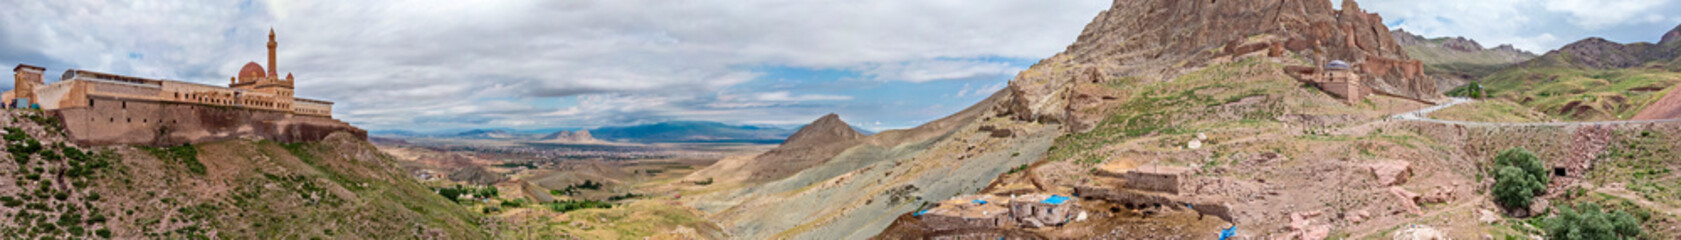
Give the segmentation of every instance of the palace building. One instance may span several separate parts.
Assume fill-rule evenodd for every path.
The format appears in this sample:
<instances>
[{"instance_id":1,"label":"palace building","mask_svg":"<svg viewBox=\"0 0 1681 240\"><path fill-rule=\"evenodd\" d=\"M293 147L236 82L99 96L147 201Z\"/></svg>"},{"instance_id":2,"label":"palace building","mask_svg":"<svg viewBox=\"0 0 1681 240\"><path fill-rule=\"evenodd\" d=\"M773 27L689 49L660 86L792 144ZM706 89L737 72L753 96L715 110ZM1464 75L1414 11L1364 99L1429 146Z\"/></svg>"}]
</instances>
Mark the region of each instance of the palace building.
<instances>
[{"instance_id":1,"label":"palace building","mask_svg":"<svg viewBox=\"0 0 1681 240\"><path fill-rule=\"evenodd\" d=\"M295 78L289 73L282 78L277 70L275 33L271 30L269 35L267 68L250 61L231 79L226 87L179 81L136 77L74 69L66 70L59 81L45 85L43 78L44 68L23 64L14 68L15 88L0 95L5 105L18 108L38 108L60 119L75 142L88 144L125 144L166 145L207 141L243 136L259 136L281 141L309 141L318 140L335 131L349 131L365 139L366 132L331 118L333 102L293 97Z\"/></svg>"}]
</instances>

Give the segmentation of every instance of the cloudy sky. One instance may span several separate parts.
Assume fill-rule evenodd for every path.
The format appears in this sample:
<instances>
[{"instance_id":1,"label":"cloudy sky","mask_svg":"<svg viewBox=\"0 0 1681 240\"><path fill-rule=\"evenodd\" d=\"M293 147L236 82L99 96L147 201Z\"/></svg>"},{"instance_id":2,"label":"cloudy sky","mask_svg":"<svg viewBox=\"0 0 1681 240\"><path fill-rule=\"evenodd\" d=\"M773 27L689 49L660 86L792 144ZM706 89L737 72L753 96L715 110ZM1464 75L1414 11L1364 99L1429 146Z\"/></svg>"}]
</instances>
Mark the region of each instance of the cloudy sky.
<instances>
[{"instance_id":1,"label":"cloudy sky","mask_svg":"<svg viewBox=\"0 0 1681 240\"><path fill-rule=\"evenodd\" d=\"M908 127L955 112L999 89L1018 71L1065 48L1110 0L1017 1L909 0L711 0L307 1L112 1L58 0L50 1L11 1L0 8L0 65L26 63L48 67L49 81L68 68L223 85L247 61L265 62L266 35L271 26L279 35L279 71L297 75L299 96L338 102L336 117L369 129L433 130L501 127L521 129L612 126L675 120L698 120L757 125L796 125L835 111L854 124L873 129ZM1506 43L1540 53L1587 36L1602 36L1615 41L1656 41L1660 33L1681 22L1681 0L1570 0L1514 1L1409 0L1405 1L1362 1L1362 7L1383 14L1388 24L1429 36L1468 36L1490 46ZM10 88L11 81L0 81L0 87Z\"/></svg>"}]
</instances>

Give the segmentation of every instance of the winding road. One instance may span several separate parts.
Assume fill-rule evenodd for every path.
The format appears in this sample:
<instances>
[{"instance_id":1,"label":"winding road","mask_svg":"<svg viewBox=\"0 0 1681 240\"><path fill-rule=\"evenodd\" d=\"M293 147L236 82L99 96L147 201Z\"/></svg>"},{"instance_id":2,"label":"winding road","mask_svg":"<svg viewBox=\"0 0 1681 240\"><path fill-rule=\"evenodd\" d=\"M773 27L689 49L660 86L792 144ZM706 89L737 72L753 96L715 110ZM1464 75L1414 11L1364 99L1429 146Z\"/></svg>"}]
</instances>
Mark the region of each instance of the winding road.
<instances>
[{"instance_id":1,"label":"winding road","mask_svg":"<svg viewBox=\"0 0 1681 240\"><path fill-rule=\"evenodd\" d=\"M1394 119L1418 121L1453 125L1476 126L1509 127L1538 126L1588 126L1611 125L1662 123L1681 122L1681 119L1639 120L1605 121L1577 122L1549 122L1527 123L1480 122L1435 119L1427 117L1429 113L1441 110L1459 104L1474 102L1477 101L1473 99L1453 97L1449 102L1410 112L1399 114L1392 117Z\"/></svg>"}]
</instances>

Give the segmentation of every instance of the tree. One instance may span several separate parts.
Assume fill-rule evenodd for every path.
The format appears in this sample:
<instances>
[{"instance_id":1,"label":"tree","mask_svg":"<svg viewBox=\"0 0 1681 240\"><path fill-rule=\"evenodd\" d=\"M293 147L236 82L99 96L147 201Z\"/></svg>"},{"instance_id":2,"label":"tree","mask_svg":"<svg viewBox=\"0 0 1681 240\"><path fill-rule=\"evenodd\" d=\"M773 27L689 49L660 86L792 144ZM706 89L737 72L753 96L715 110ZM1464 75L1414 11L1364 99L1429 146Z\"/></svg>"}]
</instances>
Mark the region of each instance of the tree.
<instances>
[{"instance_id":1,"label":"tree","mask_svg":"<svg viewBox=\"0 0 1681 240\"><path fill-rule=\"evenodd\" d=\"M1520 147L1515 147L1500 152L1496 159L1496 166L1511 166L1519 168L1543 184L1551 183L1548 174L1547 169L1537 156L1525 149Z\"/></svg>"},{"instance_id":2,"label":"tree","mask_svg":"<svg viewBox=\"0 0 1681 240\"><path fill-rule=\"evenodd\" d=\"M1496 181L1492 192L1495 197L1496 202L1509 209L1526 208L1532 201L1534 196L1542 195L1550 181L1546 168L1537 157L1526 149L1514 147L1503 151L1496 156L1495 162L1496 166L1494 176Z\"/></svg>"},{"instance_id":3,"label":"tree","mask_svg":"<svg viewBox=\"0 0 1681 240\"><path fill-rule=\"evenodd\" d=\"M1592 203L1579 204L1574 208L1567 206L1563 208L1555 215L1547 219L1545 232L1548 239L1591 240L1637 239L1642 233L1639 220L1625 212L1617 211L1606 212L1601 210L1599 205Z\"/></svg>"},{"instance_id":4,"label":"tree","mask_svg":"<svg viewBox=\"0 0 1681 240\"><path fill-rule=\"evenodd\" d=\"M1544 185L1535 180L1519 168L1510 166L1505 166L1496 171L1496 182L1493 188L1493 192L1496 202L1510 209L1518 209L1525 208L1530 205L1535 194L1545 189Z\"/></svg>"}]
</instances>

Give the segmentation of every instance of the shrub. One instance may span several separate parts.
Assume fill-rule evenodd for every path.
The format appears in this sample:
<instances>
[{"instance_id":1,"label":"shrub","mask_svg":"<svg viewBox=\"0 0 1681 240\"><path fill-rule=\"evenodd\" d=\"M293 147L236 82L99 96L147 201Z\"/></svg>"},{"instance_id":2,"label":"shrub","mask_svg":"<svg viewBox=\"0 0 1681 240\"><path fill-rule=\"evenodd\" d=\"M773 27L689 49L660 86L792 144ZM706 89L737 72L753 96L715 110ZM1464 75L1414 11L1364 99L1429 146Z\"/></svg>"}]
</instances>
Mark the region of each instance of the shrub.
<instances>
[{"instance_id":1,"label":"shrub","mask_svg":"<svg viewBox=\"0 0 1681 240\"><path fill-rule=\"evenodd\" d=\"M1519 168L1532 177L1544 184L1550 183L1547 169L1537 156L1523 148L1515 147L1500 152L1496 159L1496 166L1511 166Z\"/></svg>"},{"instance_id":2,"label":"shrub","mask_svg":"<svg viewBox=\"0 0 1681 240\"><path fill-rule=\"evenodd\" d=\"M1496 202L1509 209L1518 209L1525 208L1532 203L1533 197L1543 193L1549 180L1546 169L1535 155L1522 148L1512 148L1501 152L1495 159L1496 167L1493 175L1496 181L1492 190Z\"/></svg>"},{"instance_id":3,"label":"shrub","mask_svg":"<svg viewBox=\"0 0 1681 240\"><path fill-rule=\"evenodd\" d=\"M1628 213L1617 211L1606 212L1601 210L1599 205L1591 203L1584 203L1573 208L1568 206L1564 207L1555 215L1547 219L1546 223L1545 232L1548 239L1567 239L1571 240L1586 239L1598 240L1603 239L1636 239L1641 236L1640 221Z\"/></svg>"}]
</instances>

